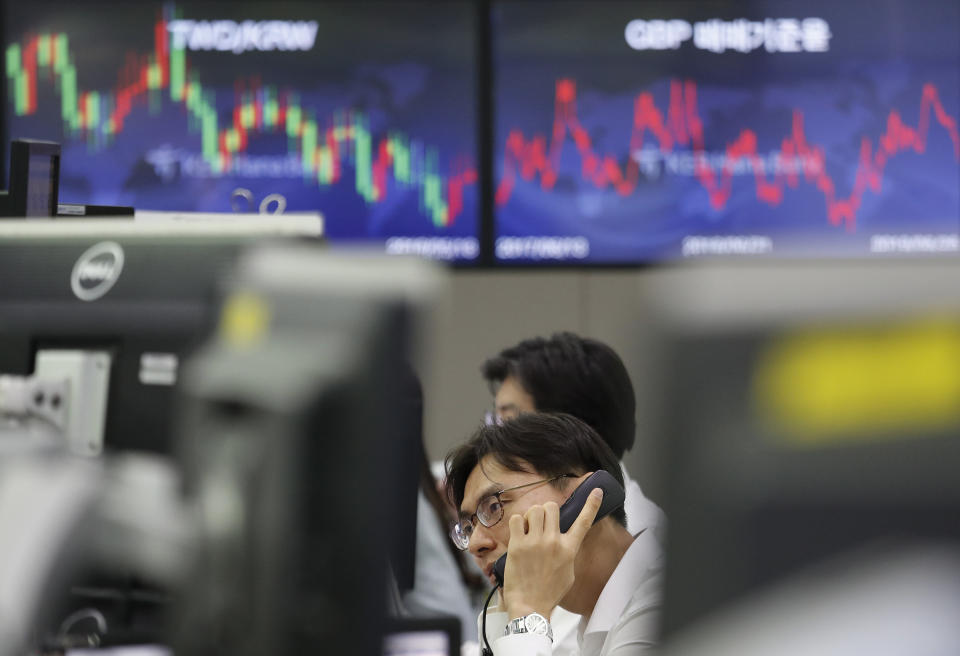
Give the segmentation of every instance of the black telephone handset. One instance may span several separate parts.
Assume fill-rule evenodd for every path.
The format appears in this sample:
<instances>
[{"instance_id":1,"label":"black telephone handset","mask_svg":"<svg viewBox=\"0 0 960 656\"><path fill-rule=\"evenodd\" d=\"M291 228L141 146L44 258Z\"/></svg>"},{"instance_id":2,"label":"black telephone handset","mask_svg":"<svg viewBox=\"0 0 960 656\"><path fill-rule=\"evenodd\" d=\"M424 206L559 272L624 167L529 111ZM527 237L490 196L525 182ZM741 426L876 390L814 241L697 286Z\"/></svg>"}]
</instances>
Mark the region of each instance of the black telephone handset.
<instances>
[{"instance_id":1,"label":"black telephone handset","mask_svg":"<svg viewBox=\"0 0 960 656\"><path fill-rule=\"evenodd\" d=\"M594 522L598 521L614 510L622 506L625 500L625 493L624 489L611 474L604 470L598 470L580 484L559 510L559 526L562 533L568 531L582 510L591 491L599 486L603 491L603 497L601 505ZM505 553L494 563L493 572L500 587L503 587L507 553Z\"/></svg>"}]
</instances>

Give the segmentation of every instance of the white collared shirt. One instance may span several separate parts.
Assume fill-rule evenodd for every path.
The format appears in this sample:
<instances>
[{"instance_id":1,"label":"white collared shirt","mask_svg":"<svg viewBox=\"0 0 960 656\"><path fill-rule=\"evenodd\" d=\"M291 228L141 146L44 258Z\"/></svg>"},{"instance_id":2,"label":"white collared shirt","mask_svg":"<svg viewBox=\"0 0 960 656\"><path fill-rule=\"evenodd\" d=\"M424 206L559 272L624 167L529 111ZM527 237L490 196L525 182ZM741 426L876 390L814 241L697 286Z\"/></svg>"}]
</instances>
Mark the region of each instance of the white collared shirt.
<instances>
[{"instance_id":1,"label":"white collared shirt","mask_svg":"<svg viewBox=\"0 0 960 656\"><path fill-rule=\"evenodd\" d=\"M626 515L628 531L635 535L644 532L651 532L662 550L665 546L667 522L663 511L652 501L644 495L638 483L631 477L622 462L621 467L626 495L624 507ZM581 616L557 607L551 615L550 621L554 636L552 656L578 656L581 652L580 638Z\"/></svg>"},{"instance_id":2,"label":"white collared shirt","mask_svg":"<svg viewBox=\"0 0 960 656\"><path fill-rule=\"evenodd\" d=\"M623 656L635 654L655 646L659 629L659 610L661 598L664 558L663 551L653 531L646 531L637 536L615 570L601 593L590 617L581 619L580 656Z\"/></svg>"},{"instance_id":3,"label":"white collared shirt","mask_svg":"<svg viewBox=\"0 0 960 656\"><path fill-rule=\"evenodd\" d=\"M568 643L557 644L556 650L547 637L528 634L502 635L507 622L507 613L500 611L487 614L487 633L495 656L555 656L560 653L575 653L581 656L624 656L633 655L656 644L664 562L663 551L653 531L646 530L636 537L616 568L601 593L589 619L581 617L577 651L571 652Z\"/></svg>"}]
</instances>

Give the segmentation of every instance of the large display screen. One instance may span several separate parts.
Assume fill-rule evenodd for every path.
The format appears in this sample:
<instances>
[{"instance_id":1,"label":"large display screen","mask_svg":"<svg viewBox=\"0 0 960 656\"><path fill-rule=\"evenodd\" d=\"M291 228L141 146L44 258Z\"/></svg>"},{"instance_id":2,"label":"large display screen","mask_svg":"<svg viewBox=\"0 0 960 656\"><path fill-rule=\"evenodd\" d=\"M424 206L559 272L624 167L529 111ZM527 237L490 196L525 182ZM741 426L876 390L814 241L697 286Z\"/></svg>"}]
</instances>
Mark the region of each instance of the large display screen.
<instances>
[{"instance_id":1,"label":"large display screen","mask_svg":"<svg viewBox=\"0 0 960 656\"><path fill-rule=\"evenodd\" d=\"M377 2L240 1L232 2L56 2L34 0L5 3L7 136L53 140L62 143L60 198L63 202L133 206L137 209L220 212L276 209L279 194L288 211L321 211L330 242L378 243L391 252L412 252L450 260L474 260L479 253L476 145L476 12L473 3L437 1Z\"/></svg>"},{"instance_id":2,"label":"large display screen","mask_svg":"<svg viewBox=\"0 0 960 656\"><path fill-rule=\"evenodd\" d=\"M960 137L958 131L960 80L960 4L952 0L889 0L709 2L699 1L532 2L515 0L493 3L495 254L498 262L638 263L707 255L850 256L957 251L960 222Z\"/></svg>"}]
</instances>

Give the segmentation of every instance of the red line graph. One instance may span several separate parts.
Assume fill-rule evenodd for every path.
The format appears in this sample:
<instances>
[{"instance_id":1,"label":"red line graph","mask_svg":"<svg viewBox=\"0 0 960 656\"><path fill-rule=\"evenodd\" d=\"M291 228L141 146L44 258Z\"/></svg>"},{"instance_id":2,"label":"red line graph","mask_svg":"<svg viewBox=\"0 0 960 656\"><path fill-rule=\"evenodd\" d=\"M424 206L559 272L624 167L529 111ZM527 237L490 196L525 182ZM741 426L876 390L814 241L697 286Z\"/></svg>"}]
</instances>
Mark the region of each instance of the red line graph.
<instances>
[{"instance_id":1,"label":"red line graph","mask_svg":"<svg viewBox=\"0 0 960 656\"><path fill-rule=\"evenodd\" d=\"M829 223L853 231L863 195L867 189L877 194L881 193L885 166L895 156L904 151L925 152L932 115L952 140L955 157L960 161L960 138L956 119L946 113L934 84L926 83L922 88L918 124L914 127L906 125L897 110L891 110L887 118L885 132L874 145L868 137L862 137L855 180L849 196L839 197L834 180L826 173L824 150L806 139L803 111L794 109L790 133L780 143L780 154L785 157L809 159L816 164L803 172L803 178L823 194ZM555 115L549 143L544 135L536 135L529 141L519 129L509 132L504 153L503 174L496 191L495 204L502 207L509 201L518 175L527 182L539 175L541 189L551 190L556 182L561 151L569 135L581 159L581 176L599 189L611 188L621 195L629 195L637 188L640 165L632 158L621 168L615 156L598 154L577 115L575 81L561 78L556 84ZM693 81L672 80L670 84L670 98L666 113L660 112L650 91L641 93L635 98L630 145L630 153L642 148L647 130L656 138L661 153L670 153L678 146L690 148L697 155L705 152L704 126L697 109L697 84ZM708 195L711 207L722 210L732 191L733 167L739 159L748 161L754 176L757 199L775 207L782 202L785 187L797 188L801 176L795 172L777 173L768 180L758 150L758 140L755 131L745 128L726 147L727 159L718 176L701 158L695 158L694 175Z\"/></svg>"}]
</instances>

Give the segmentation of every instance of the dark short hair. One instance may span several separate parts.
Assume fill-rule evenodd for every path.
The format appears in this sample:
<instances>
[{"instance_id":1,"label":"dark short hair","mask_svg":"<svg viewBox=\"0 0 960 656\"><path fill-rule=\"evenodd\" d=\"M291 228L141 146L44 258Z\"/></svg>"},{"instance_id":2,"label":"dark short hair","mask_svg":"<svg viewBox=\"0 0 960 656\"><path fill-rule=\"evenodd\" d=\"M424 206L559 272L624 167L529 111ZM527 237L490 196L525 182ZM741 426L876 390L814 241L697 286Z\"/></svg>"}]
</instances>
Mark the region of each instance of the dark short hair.
<instances>
[{"instance_id":1,"label":"dark short hair","mask_svg":"<svg viewBox=\"0 0 960 656\"><path fill-rule=\"evenodd\" d=\"M619 460L634 445L636 426L636 402L632 383L623 361L612 348L605 343L568 332L560 332L547 339L540 337L524 340L489 359L482 365L481 370L492 391L508 377L514 377L531 396L538 411L567 413L574 415L594 428L610 447Z\"/></svg>"},{"instance_id":2,"label":"dark short hair","mask_svg":"<svg viewBox=\"0 0 960 656\"><path fill-rule=\"evenodd\" d=\"M483 458L489 454L499 464L508 470L529 472L548 477L569 474L579 475L602 469L606 470L623 486L623 476L618 460L609 447L592 428L572 415L557 413L527 413L498 425L486 425L479 427L465 444L452 451L446 458L446 492L458 510L463 501L467 479ZM615 520L625 526L626 522L624 507L620 507L611 513ZM553 483L561 489L565 481L561 480Z\"/></svg>"}]
</instances>

